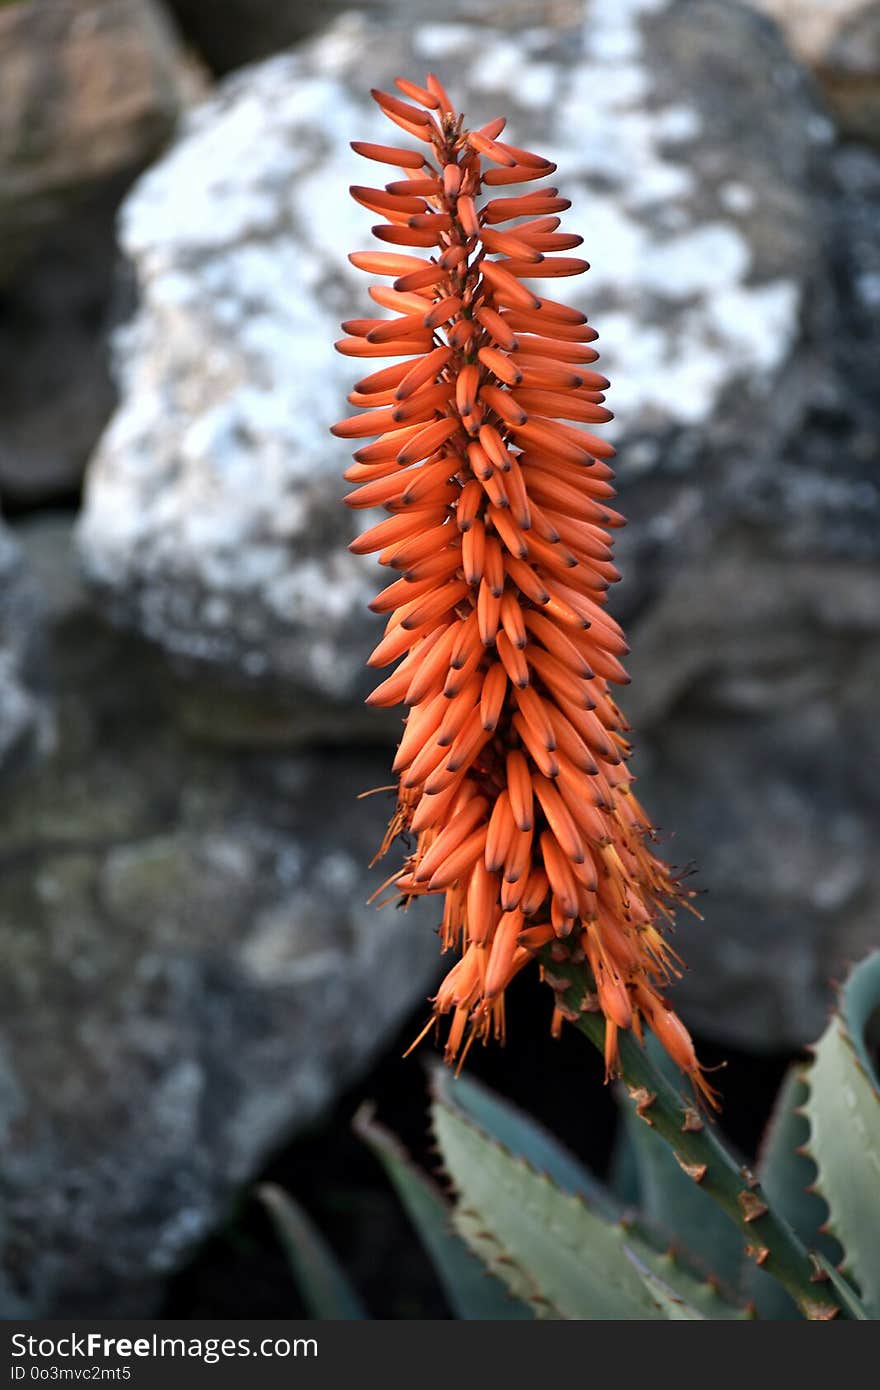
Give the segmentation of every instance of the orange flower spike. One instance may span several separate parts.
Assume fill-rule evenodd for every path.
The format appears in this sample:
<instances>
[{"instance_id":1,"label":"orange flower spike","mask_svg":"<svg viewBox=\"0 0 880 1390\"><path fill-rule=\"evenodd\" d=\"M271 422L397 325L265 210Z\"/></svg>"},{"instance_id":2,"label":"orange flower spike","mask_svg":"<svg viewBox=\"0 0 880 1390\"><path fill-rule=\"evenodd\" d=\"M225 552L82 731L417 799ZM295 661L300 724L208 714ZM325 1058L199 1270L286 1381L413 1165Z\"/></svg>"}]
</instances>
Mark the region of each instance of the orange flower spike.
<instances>
[{"instance_id":1,"label":"orange flower spike","mask_svg":"<svg viewBox=\"0 0 880 1390\"><path fill-rule=\"evenodd\" d=\"M383 113L420 148L352 142L357 153L407 175L378 188L354 186L352 197L383 220L373 232L396 249L351 253L352 265L392 281L369 292L386 317L347 320L339 352L390 362L360 378L349 398L358 413L332 428L337 437L366 443L345 475L356 488L345 500L353 508L383 506L389 515L350 544L355 554L376 553L395 576L370 607L389 616L370 666L399 663L367 702L410 709L394 763L399 797L381 852L402 834L410 847L400 871L387 881L405 899L415 895L443 898L441 943L459 955L434 999L434 1020L450 1017L445 1057L460 1062L473 1042L505 1034L504 992L515 974L551 942L560 960L589 961L606 1024L606 1073L616 1074L619 1032L649 1028L708 1103L713 1101L687 1032L660 993L678 961L662 934L663 924L692 896L647 846L654 828L631 791L625 723L610 688L625 682L626 641L606 607L608 587L617 580L611 534L625 519L606 505L614 495L611 446L586 429L612 419L603 402L608 379L592 369L596 333L581 312L538 294L530 283L581 274L588 262L564 254L582 240L557 228L569 202L553 187L518 188L553 173L552 162L501 140L502 118L471 132L432 73L423 83L396 78L399 96L373 92Z\"/></svg>"}]
</instances>

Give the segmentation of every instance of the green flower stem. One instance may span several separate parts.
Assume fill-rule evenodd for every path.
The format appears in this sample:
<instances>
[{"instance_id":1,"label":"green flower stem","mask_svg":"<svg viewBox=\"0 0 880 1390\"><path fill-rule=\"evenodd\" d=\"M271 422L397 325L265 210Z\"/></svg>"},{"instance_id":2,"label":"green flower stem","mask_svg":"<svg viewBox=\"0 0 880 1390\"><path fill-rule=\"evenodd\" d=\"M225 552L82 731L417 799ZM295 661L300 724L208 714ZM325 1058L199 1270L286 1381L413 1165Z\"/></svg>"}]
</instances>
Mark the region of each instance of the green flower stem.
<instances>
[{"instance_id":1,"label":"green flower stem","mask_svg":"<svg viewBox=\"0 0 880 1390\"><path fill-rule=\"evenodd\" d=\"M788 1224L772 1211L755 1177L729 1153L708 1121L664 1079L630 1031L619 1034L620 1072L640 1115L670 1146L681 1167L716 1202L746 1237L750 1255L785 1287L807 1320L824 1320L848 1316L821 1267L812 1258ZM584 1001L593 994L593 982L585 966L555 962L546 950L544 956L546 975L566 1016L603 1053L605 1038L605 1020L602 1013L584 1010Z\"/></svg>"}]
</instances>

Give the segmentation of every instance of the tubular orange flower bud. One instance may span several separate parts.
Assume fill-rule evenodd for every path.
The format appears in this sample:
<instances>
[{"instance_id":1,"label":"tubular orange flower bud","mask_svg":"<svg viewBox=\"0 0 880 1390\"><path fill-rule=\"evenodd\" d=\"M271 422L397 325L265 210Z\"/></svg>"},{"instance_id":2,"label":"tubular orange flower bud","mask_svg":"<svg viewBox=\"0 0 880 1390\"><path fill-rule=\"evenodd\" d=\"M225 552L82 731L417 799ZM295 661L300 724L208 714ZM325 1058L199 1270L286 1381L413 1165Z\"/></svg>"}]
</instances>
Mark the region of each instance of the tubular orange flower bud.
<instances>
[{"instance_id":1,"label":"tubular orange flower bud","mask_svg":"<svg viewBox=\"0 0 880 1390\"><path fill-rule=\"evenodd\" d=\"M371 274L393 277L393 288L375 287L370 296L390 316L349 320L337 350L354 357L403 358L360 379L349 399L360 412L332 428L338 438L377 440L358 450L346 476L357 487L345 500L353 508L383 506L391 515L351 542L355 554L374 553L399 576L370 606L390 616L370 665L400 664L369 699L375 705L403 702L410 708L394 765L399 781L398 804L380 853L401 833L414 842L395 881L401 896L443 895L442 941L459 956L434 1000L434 1017L450 1015L446 1059L462 1056L474 1039L504 1036L504 991L516 973L544 947L589 962L606 1021L606 1073L615 1075L619 1030L649 1028L706 1099L713 1101L688 1034L660 992L677 967L659 926L693 896L648 846L653 829L631 791L625 722L609 690L629 680L619 660L629 648L605 606L608 587L617 579L611 533L624 519L610 508L612 446L580 427L612 419L603 402L608 379L583 365L596 361L595 332L581 312L536 294L528 281L581 274L588 262L556 254L580 245L581 237L556 232L568 202L550 185L484 201L484 189L527 183L553 173L549 160L499 141L503 119L469 132L433 73L423 83L395 80L406 101L379 91L372 94L391 121L422 145L419 150L353 142L356 152L410 173L380 189L353 186L353 198L386 221L374 230L379 239L414 251L353 252L350 262Z\"/></svg>"}]
</instances>

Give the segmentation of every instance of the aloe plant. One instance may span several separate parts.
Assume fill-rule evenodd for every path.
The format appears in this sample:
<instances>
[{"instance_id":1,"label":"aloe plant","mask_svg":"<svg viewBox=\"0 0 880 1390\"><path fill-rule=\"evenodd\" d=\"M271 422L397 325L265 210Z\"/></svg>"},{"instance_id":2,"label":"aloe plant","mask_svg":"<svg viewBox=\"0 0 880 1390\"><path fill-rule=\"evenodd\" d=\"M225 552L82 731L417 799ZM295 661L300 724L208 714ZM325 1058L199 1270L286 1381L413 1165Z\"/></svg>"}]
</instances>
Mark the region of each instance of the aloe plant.
<instances>
[{"instance_id":1,"label":"aloe plant","mask_svg":"<svg viewBox=\"0 0 880 1390\"><path fill-rule=\"evenodd\" d=\"M871 1030L880 1014L880 951L855 968L840 991L837 1006L809 1061L793 1066L779 1094L753 1174L666 1075L653 1047L642 1049L630 1036L620 1051L624 1083L618 1090L623 1140L615 1172L627 1174L622 1193L603 1184L537 1123L473 1080L438 1068L431 1078L431 1122L452 1195L447 1197L366 1110L358 1115L355 1128L378 1156L433 1262L455 1317L475 1319L548 1318L577 1320L875 1319L880 1315L880 1082L871 1049ZM299 1212L274 1191L270 1205L292 1258L293 1271L315 1316L359 1316L339 1309L361 1306L338 1269L328 1274L328 1248ZM576 1024L602 1048L602 1016L579 1010L586 981L569 967L567 977L554 982L558 999Z\"/></svg>"}]
</instances>

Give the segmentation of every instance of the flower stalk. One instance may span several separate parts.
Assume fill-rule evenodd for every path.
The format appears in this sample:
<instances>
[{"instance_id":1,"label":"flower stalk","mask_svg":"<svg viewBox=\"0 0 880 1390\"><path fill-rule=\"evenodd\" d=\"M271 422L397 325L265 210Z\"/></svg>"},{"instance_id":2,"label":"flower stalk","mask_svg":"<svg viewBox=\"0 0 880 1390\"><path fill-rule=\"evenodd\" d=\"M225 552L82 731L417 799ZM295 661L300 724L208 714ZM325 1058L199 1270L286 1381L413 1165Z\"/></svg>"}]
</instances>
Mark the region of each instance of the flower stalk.
<instances>
[{"instance_id":1,"label":"flower stalk","mask_svg":"<svg viewBox=\"0 0 880 1390\"><path fill-rule=\"evenodd\" d=\"M639 1118L667 1142L683 1171L720 1207L746 1238L746 1253L785 1288L807 1320L827 1320L847 1316L823 1268L798 1239L791 1227L772 1210L755 1176L731 1155L705 1116L669 1084L631 1032L619 1038L619 1069ZM557 1008L604 1054L607 1019L596 1007L593 981L585 967L556 962L548 949L543 954L544 978L555 992Z\"/></svg>"}]
</instances>

